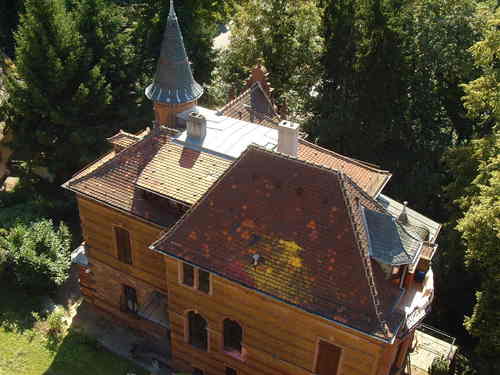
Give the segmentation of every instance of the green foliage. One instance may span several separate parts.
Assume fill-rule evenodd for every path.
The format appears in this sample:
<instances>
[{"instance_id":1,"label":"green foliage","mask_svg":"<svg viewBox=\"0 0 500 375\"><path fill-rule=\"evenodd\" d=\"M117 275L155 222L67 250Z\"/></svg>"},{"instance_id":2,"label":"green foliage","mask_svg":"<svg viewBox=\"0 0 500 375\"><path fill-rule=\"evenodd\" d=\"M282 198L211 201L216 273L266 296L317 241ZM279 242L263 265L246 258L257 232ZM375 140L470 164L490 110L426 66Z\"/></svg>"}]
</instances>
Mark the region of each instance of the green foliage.
<instances>
[{"instance_id":1,"label":"green foliage","mask_svg":"<svg viewBox=\"0 0 500 375\"><path fill-rule=\"evenodd\" d=\"M476 302L471 316L465 319L464 326L473 335L479 338L479 343L476 348L481 373L495 374L500 372L500 255L498 250L500 246L500 132L499 126L500 112L500 70L497 56L500 51L500 33L498 29L500 22L500 10L494 8L493 4L485 3L478 7L477 19L482 37L471 49L476 66L481 72L480 76L464 86L466 93L464 100L471 117L477 119L485 132L490 134L472 142L468 149L468 155L476 167L471 185L464 189L462 197L457 200L464 213L457 226L467 247L465 259L467 268L477 274L480 281L480 287L476 294ZM460 173L461 169L456 168L456 172Z\"/></svg>"},{"instance_id":2,"label":"green foliage","mask_svg":"<svg viewBox=\"0 0 500 375\"><path fill-rule=\"evenodd\" d=\"M482 360L482 367L486 373L498 373L500 368L500 255L498 251L500 245L500 132L496 132L487 138L474 142L475 156L479 158L479 167L477 175L473 182L473 187L460 201L465 213L463 218L459 220L457 227L467 245L466 262L468 267L480 275L481 284L480 289L476 294L476 303L471 317L467 317L464 324L467 330L473 335L479 337L479 344L476 349L478 354Z\"/></svg>"},{"instance_id":3,"label":"green foliage","mask_svg":"<svg viewBox=\"0 0 500 375\"><path fill-rule=\"evenodd\" d=\"M231 38L228 50L220 52L217 64L216 74L220 74L220 80L217 75L213 78L222 83L231 84L234 91L239 91L247 79L252 68L261 62L269 72L269 79L273 92L273 97L277 100L278 106L286 104L294 115L304 115L304 106L313 88L318 82L321 76L321 70L320 59L323 48L323 40L321 36L321 13L316 0L302 0L294 2L287 0L257 1L251 0L236 6L236 12L231 24ZM224 101L229 96L228 87L222 87L225 94Z\"/></svg>"},{"instance_id":4,"label":"green foliage","mask_svg":"<svg viewBox=\"0 0 500 375\"><path fill-rule=\"evenodd\" d=\"M13 130L14 140L12 146L18 157L28 161L30 166L47 166L51 174L56 175L56 183L63 181L83 165L94 159L104 149L106 136L110 136L120 127L133 128L139 115L129 110L135 107L135 99L143 97L134 92L138 67L130 43L133 34L126 26L126 19L111 5L103 0L83 0L75 3L73 11L66 10L65 0L26 0L26 14L21 16L20 26L16 34L16 67L8 71L6 82L8 97L3 111L7 126Z\"/></svg>"},{"instance_id":5,"label":"green foliage","mask_svg":"<svg viewBox=\"0 0 500 375\"><path fill-rule=\"evenodd\" d=\"M0 233L0 247L7 253L7 262L20 286L37 291L49 291L62 284L67 278L70 265L70 254L71 236L66 226L62 222L56 230L51 220L40 220L30 225L18 224L7 230L3 229Z\"/></svg>"},{"instance_id":6,"label":"green foliage","mask_svg":"<svg viewBox=\"0 0 500 375\"><path fill-rule=\"evenodd\" d=\"M389 187L389 193L400 199L415 202L415 206L436 217L442 212L440 198L437 194L446 177L442 172L441 158L446 149L471 135L472 124L466 117L460 99L463 94L459 84L471 77L472 63L467 51L477 36L470 25L475 3L467 0L366 1L344 0L340 1L325 1L325 35L326 49L323 61L325 72L317 100L312 107L314 118L306 127L312 139L317 139L319 143L351 156L378 164L394 173L393 181Z\"/></svg>"},{"instance_id":7,"label":"green foliage","mask_svg":"<svg viewBox=\"0 0 500 375\"><path fill-rule=\"evenodd\" d=\"M482 35L482 39L469 49L474 57L475 67L480 70L481 74L478 78L468 83L463 85L466 94L464 97L465 105L470 116L478 120L483 130L483 134L487 134L495 124L498 124L500 117L500 66L499 62L500 50L500 8L494 9L493 3L487 3L479 5L476 18L479 24L478 26Z\"/></svg>"},{"instance_id":8,"label":"green foliage","mask_svg":"<svg viewBox=\"0 0 500 375\"><path fill-rule=\"evenodd\" d=\"M429 374L430 375L448 375L449 373L449 363L446 359L442 358L435 358L432 363L428 370Z\"/></svg>"},{"instance_id":9,"label":"green foliage","mask_svg":"<svg viewBox=\"0 0 500 375\"><path fill-rule=\"evenodd\" d=\"M12 57L14 56L14 33L18 25L19 19L19 14L23 11L24 5L24 0L5 0L0 3L0 51L4 52L8 55Z\"/></svg>"}]
</instances>

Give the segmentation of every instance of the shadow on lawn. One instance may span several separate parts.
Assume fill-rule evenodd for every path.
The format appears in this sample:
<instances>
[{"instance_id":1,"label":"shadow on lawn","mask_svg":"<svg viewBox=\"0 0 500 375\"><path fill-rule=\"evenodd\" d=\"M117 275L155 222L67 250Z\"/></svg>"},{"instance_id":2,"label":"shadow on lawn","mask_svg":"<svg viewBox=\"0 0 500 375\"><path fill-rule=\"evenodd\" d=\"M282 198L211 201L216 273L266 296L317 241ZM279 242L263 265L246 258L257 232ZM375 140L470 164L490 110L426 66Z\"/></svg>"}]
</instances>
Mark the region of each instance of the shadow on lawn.
<instances>
[{"instance_id":1,"label":"shadow on lawn","mask_svg":"<svg viewBox=\"0 0 500 375\"><path fill-rule=\"evenodd\" d=\"M75 328L70 328L67 334L60 343L53 342L56 354L49 368L42 375L64 375L68 374L75 375L86 375L91 374L108 375L122 375L133 374L142 375L147 373L128 361L118 357L101 346L94 338L79 332Z\"/></svg>"},{"instance_id":2,"label":"shadow on lawn","mask_svg":"<svg viewBox=\"0 0 500 375\"><path fill-rule=\"evenodd\" d=\"M35 321L32 312L40 310L42 303L42 297L35 294L31 294L16 287L14 281L5 277L0 279L2 286L0 289L0 301L3 301L0 305L0 325L5 331L19 333L21 334L33 328Z\"/></svg>"}]
</instances>

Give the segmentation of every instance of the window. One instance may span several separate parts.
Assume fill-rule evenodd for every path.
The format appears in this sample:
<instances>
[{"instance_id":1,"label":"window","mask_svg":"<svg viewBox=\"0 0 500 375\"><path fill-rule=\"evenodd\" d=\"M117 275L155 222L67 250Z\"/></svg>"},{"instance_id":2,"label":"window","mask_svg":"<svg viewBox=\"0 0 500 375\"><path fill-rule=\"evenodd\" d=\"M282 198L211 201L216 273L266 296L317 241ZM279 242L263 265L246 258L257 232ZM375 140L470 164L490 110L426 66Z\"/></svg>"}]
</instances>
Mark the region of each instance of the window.
<instances>
[{"instance_id":1,"label":"window","mask_svg":"<svg viewBox=\"0 0 500 375\"><path fill-rule=\"evenodd\" d=\"M229 319L225 319L223 323L224 335L224 350L228 352L237 352L237 354L241 354L242 346L242 329L240 325L235 321Z\"/></svg>"},{"instance_id":2,"label":"window","mask_svg":"<svg viewBox=\"0 0 500 375\"><path fill-rule=\"evenodd\" d=\"M182 275L181 280L184 285L195 288L204 293L209 294L210 292L210 273L206 271L200 269L186 263L182 263Z\"/></svg>"},{"instance_id":3,"label":"window","mask_svg":"<svg viewBox=\"0 0 500 375\"><path fill-rule=\"evenodd\" d=\"M183 282L185 285L193 287L194 285L194 267L186 263L183 263Z\"/></svg>"},{"instance_id":4,"label":"window","mask_svg":"<svg viewBox=\"0 0 500 375\"><path fill-rule=\"evenodd\" d=\"M226 367L226 369L225 374L228 375L237 375L237 371L236 370L232 368Z\"/></svg>"},{"instance_id":5,"label":"window","mask_svg":"<svg viewBox=\"0 0 500 375\"><path fill-rule=\"evenodd\" d=\"M210 291L210 274L207 272L200 269L198 269L199 280L198 285L198 289L203 292L208 294Z\"/></svg>"},{"instance_id":6,"label":"window","mask_svg":"<svg viewBox=\"0 0 500 375\"><path fill-rule=\"evenodd\" d=\"M135 289L129 286L124 285L123 287L123 291L122 308L124 311L136 314L138 311L138 307L136 291Z\"/></svg>"},{"instance_id":7,"label":"window","mask_svg":"<svg viewBox=\"0 0 500 375\"><path fill-rule=\"evenodd\" d=\"M115 227L116 242L118 253L118 257L121 262L128 264L132 264L131 249L130 241L129 232L123 228L119 227Z\"/></svg>"},{"instance_id":8,"label":"window","mask_svg":"<svg viewBox=\"0 0 500 375\"><path fill-rule=\"evenodd\" d=\"M319 375L334 375L338 374L341 352L340 348L330 343L320 340L318 344L318 348L316 362L316 373Z\"/></svg>"},{"instance_id":9,"label":"window","mask_svg":"<svg viewBox=\"0 0 500 375\"><path fill-rule=\"evenodd\" d=\"M189 343L196 348L201 349L207 351L208 347L208 339L207 322L201 315L192 311L188 313Z\"/></svg>"}]
</instances>

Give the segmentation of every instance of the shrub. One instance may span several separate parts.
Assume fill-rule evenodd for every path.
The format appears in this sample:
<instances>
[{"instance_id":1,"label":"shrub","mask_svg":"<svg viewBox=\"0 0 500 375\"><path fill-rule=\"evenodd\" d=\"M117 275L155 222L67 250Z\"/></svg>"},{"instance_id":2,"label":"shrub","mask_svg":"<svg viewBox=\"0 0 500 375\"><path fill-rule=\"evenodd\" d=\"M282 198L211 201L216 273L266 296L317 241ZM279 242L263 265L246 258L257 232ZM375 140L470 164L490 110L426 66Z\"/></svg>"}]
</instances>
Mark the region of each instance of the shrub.
<instances>
[{"instance_id":1,"label":"shrub","mask_svg":"<svg viewBox=\"0 0 500 375\"><path fill-rule=\"evenodd\" d=\"M449 362L445 359L441 357L442 358L435 358L429 368L429 374L432 375L448 375L449 373Z\"/></svg>"},{"instance_id":2,"label":"shrub","mask_svg":"<svg viewBox=\"0 0 500 375\"><path fill-rule=\"evenodd\" d=\"M70 255L71 237L69 231L62 222L56 230L51 220L43 219L28 225L19 222L9 229L0 232L0 247L7 253L7 263L12 271L19 285L26 288L42 292L51 290L60 285L67 279L70 266Z\"/></svg>"},{"instance_id":3,"label":"shrub","mask_svg":"<svg viewBox=\"0 0 500 375\"><path fill-rule=\"evenodd\" d=\"M62 307L58 307L48 315L46 320L48 325L48 334L56 337L60 337L64 332L66 328L65 313L64 309Z\"/></svg>"}]
</instances>

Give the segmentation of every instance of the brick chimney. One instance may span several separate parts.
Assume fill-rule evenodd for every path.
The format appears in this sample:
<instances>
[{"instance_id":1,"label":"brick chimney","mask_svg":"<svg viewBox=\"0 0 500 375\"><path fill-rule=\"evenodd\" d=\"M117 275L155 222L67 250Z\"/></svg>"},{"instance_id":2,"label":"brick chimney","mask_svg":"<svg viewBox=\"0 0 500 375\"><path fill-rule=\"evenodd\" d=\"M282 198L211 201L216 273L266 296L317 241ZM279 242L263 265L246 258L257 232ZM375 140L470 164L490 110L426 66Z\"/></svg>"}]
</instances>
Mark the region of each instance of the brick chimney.
<instances>
[{"instance_id":1,"label":"brick chimney","mask_svg":"<svg viewBox=\"0 0 500 375\"><path fill-rule=\"evenodd\" d=\"M191 112L188 117L186 125L187 125L187 134L188 138L193 138L203 140L206 135L206 131L207 121L205 117L201 114L196 112Z\"/></svg>"},{"instance_id":2,"label":"brick chimney","mask_svg":"<svg viewBox=\"0 0 500 375\"><path fill-rule=\"evenodd\" d=\"M299 124L293 122L287 121L281 121L278 126L278 133L279 131L278 140L278 152L290 155L296 157L298 152L298 136Z\"/></svg>"}]
</instances>

